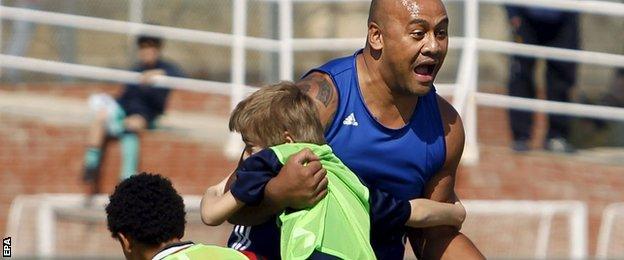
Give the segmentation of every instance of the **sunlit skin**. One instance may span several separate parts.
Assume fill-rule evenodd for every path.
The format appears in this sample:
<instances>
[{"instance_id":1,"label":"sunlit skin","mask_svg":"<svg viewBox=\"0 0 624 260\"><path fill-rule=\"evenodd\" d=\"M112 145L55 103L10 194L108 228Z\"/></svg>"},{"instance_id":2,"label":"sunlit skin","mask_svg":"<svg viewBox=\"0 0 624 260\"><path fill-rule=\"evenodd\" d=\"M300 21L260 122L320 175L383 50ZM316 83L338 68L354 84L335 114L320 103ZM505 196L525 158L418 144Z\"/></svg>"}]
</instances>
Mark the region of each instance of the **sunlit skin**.
<instances>
[{"instance_id":1,"label":"sunlit skin","mask_svg":"<svg viewBox=\"0 0 624 260\"><path fill-rule=\"evenodd\" d=\"M358 73L358 80L365 103L371 113L377 121L386 127L396 129L405 126L410 120L420 97L426 95L432 88L434 80L443 63L448 47L448 26L449 20L444 6L441 1L431 0L378 0L373 3L374 7L369 20L366 46L362 54L358 55L356 62Z\"/></svg>"},{"instance_id":2,"label":"sunlit skin","mask_svg":"<svg viewBox=\"0 0 624 260\"><path fill-rule=\"evenodd\" d=\"M373 41L369 40L371 52L377 52L380 65L380 73L384 83L391 89L402 94L423 96L428 93L439 70L442 65L448 49L448 19L446 9L440 1L385 0L380 3L380 11L388 14L372 20L369 24L369 34L373 33Z\"/></svg>"}]
</instances>

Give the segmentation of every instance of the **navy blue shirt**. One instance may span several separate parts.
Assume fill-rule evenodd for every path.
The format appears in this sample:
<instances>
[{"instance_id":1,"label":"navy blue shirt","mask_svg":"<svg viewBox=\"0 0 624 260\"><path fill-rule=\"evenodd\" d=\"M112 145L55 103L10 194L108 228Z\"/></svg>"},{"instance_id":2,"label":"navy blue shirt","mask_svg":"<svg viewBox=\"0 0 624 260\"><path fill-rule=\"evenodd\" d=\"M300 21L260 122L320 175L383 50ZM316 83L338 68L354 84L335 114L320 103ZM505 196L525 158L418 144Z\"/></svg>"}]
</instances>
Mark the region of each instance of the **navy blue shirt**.
<instances>
[{"instance_id":1,"label":"navy blue shirt","mask_svg":"<svg viewBox=\"0 0 624 260\"><path fill-rule=\"evenodd\" d=\"M147 86L143 86L136 84L127 84L122 94L117 100L117 101L128 117L129 115L138 114L145 118L148 123L152 122L158 116L163 113L166 105L167 98L170 92L170 88L164 88ZM184 77L184 74L179 67L172 63L162 60L158 60L154 67L148 67L142 64L138 64L131 70L137 72L143 72L148 70L159 69L164 70L167 76L178 77Z\"/></svg>"}]
</instances>

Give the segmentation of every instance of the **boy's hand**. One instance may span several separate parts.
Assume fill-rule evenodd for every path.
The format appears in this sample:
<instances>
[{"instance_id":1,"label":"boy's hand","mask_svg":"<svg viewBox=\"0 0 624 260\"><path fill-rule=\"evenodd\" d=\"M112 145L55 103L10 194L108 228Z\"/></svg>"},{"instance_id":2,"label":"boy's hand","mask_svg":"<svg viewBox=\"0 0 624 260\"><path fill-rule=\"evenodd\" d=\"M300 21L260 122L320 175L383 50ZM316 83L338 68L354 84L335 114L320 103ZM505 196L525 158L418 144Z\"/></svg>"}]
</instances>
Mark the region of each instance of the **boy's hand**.
<instances>
[{"instance_id":1,"label":"boy's hand","mask_svg":"<svg viewBox=\"0 0 624 260\"><path fill-rule=\"evenodd\" d=\"M309 149L304 149L291 157L282 168L278 175L267 184L266 193L266 197L272 200L283 208L290 207L296 209L300 209L310 207L314 205L326 195L328 181L326 175L326 170L322 168L318 157Z\"/></svg>"},{"instance_id":2,"label":"boy's hand","mask_svg":"<svg viewBox=\"0 0 624 260\"><path fill-rule=\"evenodd\" d=\"M458 219L456 227L459 230L461 230L461 228L466 217L466 212L465 208L461 202L458 201L454 203L455 205Z\"/></svg>"},{"instance_id":3,"label":"boy's hand","mask_svg":"<svg viewBox=\"0 0 624 260\"><path fill-rule=\"evenodd\" d=\"M153 83L153 78L154 76L165 75L166 73L164 70L160 69L154 69L152 70L147 70L142 73L140 81L142 86L147 86Z\"/></svg>"}]
</instances>

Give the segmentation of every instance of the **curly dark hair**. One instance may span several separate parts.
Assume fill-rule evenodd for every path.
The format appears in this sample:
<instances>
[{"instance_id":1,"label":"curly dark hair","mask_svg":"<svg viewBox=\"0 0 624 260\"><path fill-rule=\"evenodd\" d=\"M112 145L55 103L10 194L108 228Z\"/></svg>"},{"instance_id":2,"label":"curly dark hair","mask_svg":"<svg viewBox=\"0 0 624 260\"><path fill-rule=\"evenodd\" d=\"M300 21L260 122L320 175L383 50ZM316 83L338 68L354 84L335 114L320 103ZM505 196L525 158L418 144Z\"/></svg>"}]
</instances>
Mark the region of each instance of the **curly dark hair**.
<instances>
[{"instance_id":1,"label":"curly dark hair","mask_svg":"<svg viewBox=\"0 0 624 260\"><path fill-rule=\"evenodd\" d=\"M115 191L111 194L109 203L106 207L108 229L110 230L114 238L118 238L118 234L121 233L143 244L152 246L157 245L175 238L183 238L186 221L184 203L182 198L173 187L169 179L157 174L141 173L125 180L116 186Z\"/></svg>"}]
</instances>

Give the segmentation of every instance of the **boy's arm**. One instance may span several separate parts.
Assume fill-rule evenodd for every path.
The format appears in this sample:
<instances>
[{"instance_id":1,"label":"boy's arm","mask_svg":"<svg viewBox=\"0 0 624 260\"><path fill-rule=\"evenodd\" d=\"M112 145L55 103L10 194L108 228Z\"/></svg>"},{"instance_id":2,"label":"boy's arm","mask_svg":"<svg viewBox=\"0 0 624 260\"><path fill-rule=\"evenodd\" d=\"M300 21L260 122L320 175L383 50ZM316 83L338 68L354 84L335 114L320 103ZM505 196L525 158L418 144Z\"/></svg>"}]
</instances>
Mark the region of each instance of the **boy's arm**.
<instances>
[{"instance_id":1,"label":"boy's arm","mask_svg":"<svg viewBox=\"0 0 624 260\"><path fill-rule=\"evenodd\" d=\"M244 203L236 199L229 191L222 195L218 195L215 191L210 189L216 186L214 186L207 189L202 199L201 204L201 218L203 222L207 225L213 226L217 226L221 224L234 213L238 210L244 206Z\"/></svg>"},{"instance_id":2,"label":"boy's arm","mask_svg":"<svg viewBox=\"0 0 624 260\"><path fill-rule=\"evenodd\" d=\"M440 226L453 226L460 228L466 216L466 212L463 206L458 202L454 204L438 202L427 199L415 199L410 201L411 209L411 213L406 225L411 227L418 228Z\"/></svg>"},{"instance_id":3,"label":"boy's arm","mask_svg":"<svg viewBox=\"0 0 624 260\"><path fill-rule=\"evenodd\" d=\"M443 203L427 199L414 199L410 201L396 198L390 194L382 190L373 188L369 188L369 199L371 223L371 232L372 236L381 237L388 235L399 230L403 230L407 226L417 228L440 226L452 226L460 228L466 215L464 207L458 202L454 204L447 203Z\"/></svg>"},{"instance_id":4,"label":"boy's arm","mask_svg":"<svg viewBox=\"0 0 624 260\"><path fill-rule=\"evenodd\" d=\"M231 218L236 212L245 206L252 206L252 208L262 203L267 184L281 168L279 160L271 149L265 149L243 160L242 155L236 171L218 184L207 189L202 200L201 209L202 221L208 225L219 225L224 221Z\"/></svg>"}]
</instances>

